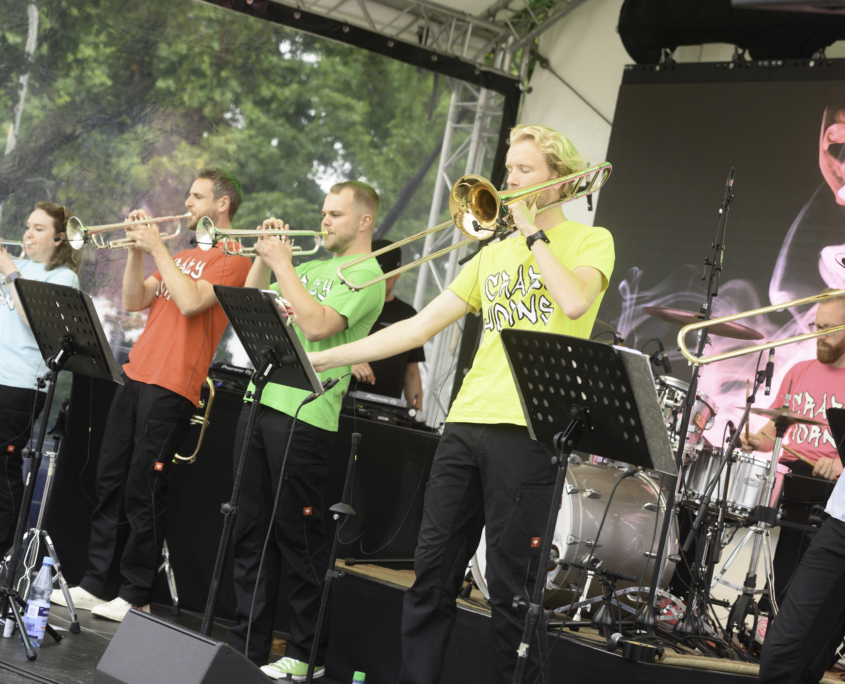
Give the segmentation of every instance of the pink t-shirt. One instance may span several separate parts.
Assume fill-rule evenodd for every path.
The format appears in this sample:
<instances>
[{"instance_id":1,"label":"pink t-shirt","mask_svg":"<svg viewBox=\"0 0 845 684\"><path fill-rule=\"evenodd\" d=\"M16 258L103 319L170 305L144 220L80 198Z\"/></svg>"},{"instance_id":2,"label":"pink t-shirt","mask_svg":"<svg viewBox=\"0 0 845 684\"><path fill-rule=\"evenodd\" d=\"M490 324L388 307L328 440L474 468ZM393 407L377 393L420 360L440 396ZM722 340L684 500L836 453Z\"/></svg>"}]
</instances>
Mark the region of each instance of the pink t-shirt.
<instances>
[{"instance_id":1,"label":"pink t-shirt","mask_svg":"<svg viewBox=\"0 0 845 684\"><path fill-rule=\"evenodd\" d=\"M842 408L845 404L845 368L836 368L822 364L814 359L797 363L788 371L770 408L783 407L784 397L791 389L790 408L805 417L827 422L827 408ZM787 433L785 443L803 455L809 460L816 462L820 457L839 458L833 438L827 425L823 426L794 425ZM783 452L780 462L792 462L798 460L787 452Z\"/></svg>"}]
</instances>

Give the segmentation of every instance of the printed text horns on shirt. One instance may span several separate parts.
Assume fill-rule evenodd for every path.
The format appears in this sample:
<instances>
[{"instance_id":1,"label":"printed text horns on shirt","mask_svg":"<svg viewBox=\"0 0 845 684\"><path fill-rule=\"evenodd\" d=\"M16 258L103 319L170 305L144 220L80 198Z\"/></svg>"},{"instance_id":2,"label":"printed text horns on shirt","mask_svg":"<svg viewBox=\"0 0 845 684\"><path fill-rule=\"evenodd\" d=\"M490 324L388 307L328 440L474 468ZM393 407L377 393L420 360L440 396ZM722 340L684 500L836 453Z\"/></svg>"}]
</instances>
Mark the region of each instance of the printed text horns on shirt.
<instances>
[{"instance_id":1,"label":"printed text horns on shirt","mask_svg":"<svg viewBox=\"0 0 845 684\"><path fill-rule=\"evenodd\" d=\"M477 175L465 175L454 184L450 193L449 204L451 218L447 221L345 264L338 268L337 273L341 281L352 290L358 291L404 272L476 241L484 241L513 231L513 226L508 209L509 205L536 195L547 189L570 183L574 189L567 197L539 209L539 213L595 193L605 184L612 170L611 163L605 162L578 172L531 186L510 191L497 191L491 182ZM360 284L353 283L344 276L343 271L365 261L454 225L469 239L457 243L409 263L381 276Z\"/></svg>"}]
</instances>

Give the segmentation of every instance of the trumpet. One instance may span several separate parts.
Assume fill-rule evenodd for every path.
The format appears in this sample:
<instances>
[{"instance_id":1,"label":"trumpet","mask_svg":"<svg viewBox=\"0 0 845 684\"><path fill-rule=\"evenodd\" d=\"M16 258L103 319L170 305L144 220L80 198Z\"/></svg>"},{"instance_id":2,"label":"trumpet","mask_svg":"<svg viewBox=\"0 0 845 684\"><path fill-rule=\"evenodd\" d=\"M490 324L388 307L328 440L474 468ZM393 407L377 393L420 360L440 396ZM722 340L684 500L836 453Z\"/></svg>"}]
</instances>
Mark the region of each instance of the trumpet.
<instances>
[{"instance_id":1,"label":"trumpet","mask_svg":"<svg viewBox=\"0 0 845 684\"><path fill-rule=\"evenodd\" d=\"M199 408L205 408L204 414L191 416L190 425L202 425L196 447L192 455L187 457L174 454L173 463L177 462L194 463L202 445L205 433L207 428L210 424L209 418L215 396L215 389L212 379L207 377L206 384L209 390L208 400L205 403L200 399Z\"/></svg>"},{"instance_id":2,"label":"trumpet","mask_svg":"<svg viewBox=\"0 0 845 684\"><path fill-rule=\"evenodd\" d=\"M707 357L696 357L687 347L685 341L686 335L690 332L701 330L720 323L726 323L786 309L793 308L808 304L822 303L833 298L845 296L845 289L843 289L795 300L781 304L772 305L719 318L707 320L685 326L679 331L677 341L682 355L692 364L700 366L745 355L836 333L845 330L845 325L838 326L822 330L810 332L782 339L764 343Z\"/></svg>"},{"instance_id":3,"label":"trumpet","mask_svg":"<svg viewBox=\"0 0 845 684\"><path fill-rule=\"evenodd\" d=\"M21 251L14 255L9 253L9 257L13 259L21 259L24 255L24 248L32 245L31 241L24 241L26 242L16 241L0 240L0 246L6 248L8 253L9 248L18 249Z\"/></svg>"},{"instance_id":4,"label":"trumpet","mask_svg":"<svg viewBox=\"0 0 845 684\"><path fill-rule=\"evenodd\" d=\"M73 249L80 250L87 242L93 244L96 249L128 249L134 245L134 241L130 237L106 242L101 233L123 229L138 225L171 222L176 222L176 230L172 234L160 233L162 241L170 240L178 236L181 231L181 221L189 218L193 215L189 212L185 214L155 218L143 219L127 222L107 224L86 227L77 217L71 217L68 221L66 232L68 241Z\"/></svg>"},{"instance_id":5,"label":"trumpet","mask_svg":"<svg viewBox=\"0 0 845 684\"><path fill-rule=\"evenodd\" d=\"M231 256L235 255L247 257L253 257L258 256L254 246L250 247L240 247L236 240L245 237L257 237L268 236L291 237L301 236L315 239L314 248L306 250L290 241L293 254L301 256L314 254L318 251L322 243L322 238L327 236L327 232L267 229L258 228L254 230L242 229L221 229L216 227L209 217L203 217L196 231L196 238L199 248L206 251L219 242L223 243L221 250L226 254Z\"/></svg>"},{"instance_id":6,"label":"trumpet","mask_svg":"<svg viewBox=\"0 0 845 684\"><path fill-rule=\"evenodd\" d=\"M612 164L604 162L579 172L520 189L499 192L491 182L477 175L467 175L460 178L452 187L449 199L450 220L394 243L386 247L346 263L337 270L338 277L348 287L355 292L404 272L433 259L477 241L484 241L513 232L513 220L507 208L512 204L550 188L571 183L575 189L569 196L539 209L538 214L594 193L605 184L612 170ZM454 225L468 238L396 269L364 283L356 284L347 279L343 273L346 269ZM586 186L581 186L581 181L586 181Z\"/></svg>"}]
</instances>

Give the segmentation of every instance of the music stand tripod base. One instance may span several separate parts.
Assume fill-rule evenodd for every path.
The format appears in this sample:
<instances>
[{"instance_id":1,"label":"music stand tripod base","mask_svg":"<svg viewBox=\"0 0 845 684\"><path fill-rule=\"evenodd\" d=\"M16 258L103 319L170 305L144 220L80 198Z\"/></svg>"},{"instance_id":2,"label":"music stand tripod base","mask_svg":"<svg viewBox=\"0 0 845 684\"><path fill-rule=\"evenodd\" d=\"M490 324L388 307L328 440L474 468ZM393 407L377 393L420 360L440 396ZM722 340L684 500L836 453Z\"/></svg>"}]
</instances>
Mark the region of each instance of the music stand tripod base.
<instances>
[{"instance_id":1,"label":"music stand tripod base","mask_svg":"<svg viewBox=\"0 0 845 684\"><path fill-rule=\"evenodd\" d=\"M21 635L28 660L35 660L37 656L24 629L16 604L25 605L12 586L18 569L25 527L32 502L34 487L43 453L47 422L55 390L56 378L62 370L112 381L123 384L120 374L90 296L72 287L40 282L20 278L14 283L35 340L49 370L46 376L47 393L41 425L30 463L30 472L34 476L27 478L19 517L11 549L4 560L0 574L0 609L5 615L7 606L12 612ZM48 623L46 632L59 642L61 637Z\"/></svg>"}]
</instances>

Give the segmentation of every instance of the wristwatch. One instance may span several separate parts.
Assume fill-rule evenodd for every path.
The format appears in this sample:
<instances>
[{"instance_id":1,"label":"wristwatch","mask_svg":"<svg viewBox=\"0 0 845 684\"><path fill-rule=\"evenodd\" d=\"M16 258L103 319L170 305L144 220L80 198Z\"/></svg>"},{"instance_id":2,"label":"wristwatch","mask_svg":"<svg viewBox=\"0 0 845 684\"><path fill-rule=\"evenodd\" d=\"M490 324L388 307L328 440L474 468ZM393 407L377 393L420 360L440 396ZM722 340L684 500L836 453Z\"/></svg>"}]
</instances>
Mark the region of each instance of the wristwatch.
<instances>
[{"instance_id":1,"label":"wristwatch","mask_svg":"<svg viewBox=\"0 0 845 684\"><path fill-rule=\"evenodd\" d=\"M7 277L6 275L6 280L9 284L13 282L20 277L21 277L21 275L19 271L16 270L11 272Z\"/></svg>"},{"instance_id":2,"label":"wristwatch","mask_svg":"<svg viewBox=\"0 0 845 684\"><path fill-rule=\"evenodd\" d=\"M533 244L539 240L543 241L547 244L550 244L550 240L546 235L543 230L538 230L537 232L531 235L526 238L526 245L530 252L532 248Z\"/></svg>"}]
</instances>

